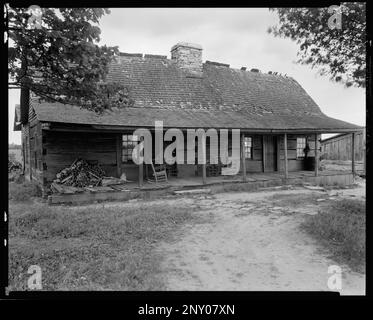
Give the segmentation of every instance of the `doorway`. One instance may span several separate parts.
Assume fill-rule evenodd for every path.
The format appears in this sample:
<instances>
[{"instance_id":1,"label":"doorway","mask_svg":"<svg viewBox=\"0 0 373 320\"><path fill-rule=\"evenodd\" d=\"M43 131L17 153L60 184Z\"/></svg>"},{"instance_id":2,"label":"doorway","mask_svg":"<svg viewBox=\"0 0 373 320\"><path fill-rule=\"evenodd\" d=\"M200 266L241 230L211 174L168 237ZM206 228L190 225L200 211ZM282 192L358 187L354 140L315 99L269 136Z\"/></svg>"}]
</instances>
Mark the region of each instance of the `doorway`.
<instances>
[{"instance_id":1,"label":"doorway","mask_svg":"<svg viewBox=\"0 0 373 320\"><path fill-rule=\"evenodd\" d=\"M264 168L264 172L278 171L277 170L277 137L273 135L264 135L263 138L263 154L264 158L263 160Z\"/></svg>"}]
</instances>

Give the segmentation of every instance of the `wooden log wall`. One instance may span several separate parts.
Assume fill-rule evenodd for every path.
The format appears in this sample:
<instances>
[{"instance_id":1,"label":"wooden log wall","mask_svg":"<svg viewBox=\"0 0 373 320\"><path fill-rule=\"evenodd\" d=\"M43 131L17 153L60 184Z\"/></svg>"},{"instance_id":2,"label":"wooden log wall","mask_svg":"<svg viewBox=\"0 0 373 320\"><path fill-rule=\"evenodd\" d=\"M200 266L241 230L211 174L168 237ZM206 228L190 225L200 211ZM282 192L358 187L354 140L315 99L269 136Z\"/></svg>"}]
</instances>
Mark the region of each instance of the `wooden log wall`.
<instances>
[{"instance_id":1,"label":"wooden log wall","mask_svg":"<svg viewBox=\"0 0 373 320\"><path fill-rule=\"evenodd\" d=\"M315 157L315 138L314 134L307 134L301 135L287 134L287 145L288 153L287 151L288 159L288 171L295 171L304 170L304 159L300 158L297 158L297 137L306 137L310 150L308 154L309 157ZM284 171L284 139L282 135L278 137L279 154L278 165L279 171ZM320 139L320 135L318 135L318 139Z\"/></svg>"},{"instance_id":2,"label":"wooden log wall","mask_svg":"<svg viewBox=\"0 0 373 320\"><path fill-rule=\"evenodd\" d=\"M352 134L344 134L328 140L322 142L321 145L322 150L321 155L322 159L335 160L351 160L352 151L351 150L351 140ZM365 155L364 151L365 151L365 132L360 132L355 134L355 161L363 161Z\"/></svg>"},{"instance_id":3,"label":"wooden log wall","mask_svg":"<svg viewBox=\"0 0 373 320\"><path fill-rule=\"evenodd\" d=\"M252 137L253 148L252 149L253 154L252 159L245 159L246 165L246 172L262 172L263 167L262 166L263 154L262 152L263 148L262 139L262 135L254 135L246 134L243 136L248 137Z\"/></svg>"},{"instance_id":4,"label":"wooden log wall","mask_svg":"<svg viewBox=\"0 0 373 320\"><path fill-rule=\"evenodd\" d=\"M251 134L245 134L246 137L252 137L253 149L252 148L253 155L252 159L245 159L246 172L262 172L262 142L261 135L255 134L249 135ZM197 175L202 175L202 171L200 166L188 165L179 165L178 168L180 168L179 175L183 176L190 176L195 167L198 167L195 171ZM228 152L229 156L232 156L232 139L231 134L229 131L228 140ZM211 159L210 158L210 150L211 146L207 138L206 148L207 156L207 160ZM184 157L186 161L187 146L185 137L185 155ZM220 160L220 141L219 139L218 150L218 155ZM197 147L196 149L196 160L198 156ZM242 168L240 166L240 172L242 172Z\"/></svg>"},{"instance_id":5,"label":"wooden log wall","mask_svg":"<svg viewBox=\"0 0 373 320\"><path fill-rule=\"evenodd\" d=\"M70 165L77 158L81 158L92 161L98 161L108 176L118 176L119 172L125 172L129 180L136 181L138 180L139 167L135 164L124 164L120 163L120 170L117 165L119 159L121 163L121 133L74 132L41 130L41 124L36 121L30 124L30 164L35 166L35 154L36 156L36 167L34 174L36 176L40 175L44 185L48 186L56 177L56 174ZM253 159L245 159L246 169L246 173L255 172L262 172L263 149L262 140L262 135L258 134L245 134L245 136L251 136L253 140ZM289 171L303 170L303 159L297 159L296 154L296 139L303 135L288 135L288 165ZM202 170L198 170L198 165L185 165L178 165L178 177L184 177L202 174ZM278 155L278 163L280 172L284 170L284 146L283 135L277 135L279 152ZM309 156L313 156L315 147L314 140L314 135L307 135L310 148ZM184 146L184 159L187 160L187 135L184 134L185 139ZM210 146L209 139L207 139L206 150L208 159L210 154ZM198 154L197 146L194 151L197 159ZM144 166L144 177L148 169ZM231 137L229 133L229 145L231 146ZM229 153L231 156L231 147Z\"/></svg>"},{"instance_id":6,"label":"wooden log wall","mask_svg":"<svg viewBox=\"0 0 373 320\"><path fill-rule=\"evenodd\" d=\"M116 138L117 134L113 133L104 133L82 132L78 133L70 132L51 131L43 130L43 153L44 179L44 184L50 184L56 178L56 174L65 168L71 165L76 158L81 158L90 161L97 161L108 176L117 176L117 142Z\"/></svg>"}]
</instances>

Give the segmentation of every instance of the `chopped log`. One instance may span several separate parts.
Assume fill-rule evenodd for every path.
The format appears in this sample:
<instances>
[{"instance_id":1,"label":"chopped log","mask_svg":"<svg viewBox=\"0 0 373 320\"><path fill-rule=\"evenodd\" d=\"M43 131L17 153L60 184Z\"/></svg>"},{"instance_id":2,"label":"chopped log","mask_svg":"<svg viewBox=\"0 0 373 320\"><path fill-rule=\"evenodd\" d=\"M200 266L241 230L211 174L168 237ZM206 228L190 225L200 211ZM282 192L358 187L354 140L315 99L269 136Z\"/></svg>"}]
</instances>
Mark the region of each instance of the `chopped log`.
<instances>
[{"instance_id":1,"label":"chopped log","mask_svg":"<svg viewBox=\"0 0 373 320\"><path fill-rule=\"evenodd\" d=\"M102 181L102 185L104 186L108 186L115 185L123 184L127 181L122 181L124 180L120 179L113 177L103 177Z\"/></svg>"},{"instance_id":2,"label":"chopped log","mask_svg":"<svg viewBox=\"0 0 373 320\"><path fill-rule=\"evenodd\" d=\"M211 193L211 189L191 189L187 190L182 190L174 191L175 194L179 194L183 195L184 194L200 194Z\"/></svg>"},{"instance_id":3,"label":"chopped log","mask_svg":"<svg viewBox=\"0 0 373 320\"><path fill-rule=\"evenodd\" d=\"M83 192L84 190L85 189L71 186L63 186L63 187L65 191L65 193L73 193L71 194L76 193Z\"/></svg>"},{"instance_id":4,"label":"chopped log","mask_svg":"<svg viewBox=\"0 0 373 320\"><path fill-rule=\"evenodd\" d=\"M74 177L71 175L61 181L61 184L63 184L67 182L68 181Z\"/></svg>"},{"instance_id":5,"label":"chopped log","mask_svg":"<svg viewBox=\"0 0 373 320\"><path fill-rule=\"evenodd\" d=\"M129 189L124 185L111 185L110 187L115 190L120 191L130 191L130 189Z\"/></svg>"},{"instance_id":6,"label":"chopped log","mask_svg":"<svg viewBox=\"0 0 373 320\"><path fill-rule=\"evenodd\" d=\"M97 164L90 163L82 159L76 159L69 167L65 168L58 173L54 182L57 182L62 185L74 187L99 186L102 182L102 177L105 176L105 172L101 169L99 165ZM51 190L58 192L57 189L62 190L58 187ZM70 191L74 189L69 189Z\"/></svg>"},{"instance_id":7,"label":"chopped log","mask_svg":"<svg viewBox=\"0 0 373 320\"><path fill-rule=\"evenodd\" d=\"M99 187L85 187L85 190L87 190L91 192L110 192L115 190L109 187L101 186Z\"/></svg>"},{"instance_id":8,"label":"chopped log","mask_svg":"<svg viewBox=\"0 0 373 320\"><path fill-rule=\"evenodd\" d=\"M58 184L54 182L51 184L51 188L57 192L59 193L63 193L64 189L63 189L62 185Z\"/></svg>"},{"instance_id":9,"label":"chopped log","mask_svg":"<svg viewBox=\"0 0 373 320\"><path fill-rule=\"evenodd\" d=\"M98 179L100 179L100 177L99 177L93 173L89 171L88 170L88 174L89 174L95 178Z\"/></svg>"},{"instance_id":10,"label":"chopped log","mask_svg":"<svg viewBox=\"0 0 373 320\"><path fill-rule=\"evenodd\" d=\"M69 186L67 186L60 184L54 182L54 183L51 184L52 191L54 191L58 193L65 194L73 194L78 192L82 192L83 190L84 189L75 187Z\"/></svg>"}]
</instances>

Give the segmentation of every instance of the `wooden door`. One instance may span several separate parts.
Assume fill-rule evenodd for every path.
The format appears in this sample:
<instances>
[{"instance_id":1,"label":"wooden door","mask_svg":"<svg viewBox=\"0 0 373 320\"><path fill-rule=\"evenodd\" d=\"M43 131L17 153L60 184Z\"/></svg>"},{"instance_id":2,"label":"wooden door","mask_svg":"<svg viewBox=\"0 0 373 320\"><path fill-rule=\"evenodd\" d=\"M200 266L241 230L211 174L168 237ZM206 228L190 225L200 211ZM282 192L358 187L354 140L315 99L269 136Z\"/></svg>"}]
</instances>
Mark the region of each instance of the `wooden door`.
<instances>
[{"instance_id":1,"label":"wooden door","mask_svg":"<svg viewBox=\"0 0 373 320\"><path fill-rule=\"evenodd\" d=\"M264 135L263 139L264 145L263 144L264 152L264 171L276 171L277 169L277 143L276 136L270 135Z\"/></svg>"}]
</instances>

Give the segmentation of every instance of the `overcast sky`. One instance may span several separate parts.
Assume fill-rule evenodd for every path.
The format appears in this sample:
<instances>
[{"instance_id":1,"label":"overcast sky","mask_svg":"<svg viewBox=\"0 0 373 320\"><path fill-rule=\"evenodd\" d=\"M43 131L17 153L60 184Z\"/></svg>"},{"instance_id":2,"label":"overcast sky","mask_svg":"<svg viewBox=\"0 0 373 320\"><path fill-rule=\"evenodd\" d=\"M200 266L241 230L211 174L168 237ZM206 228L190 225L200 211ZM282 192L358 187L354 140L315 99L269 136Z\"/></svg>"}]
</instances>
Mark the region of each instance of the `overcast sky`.
<instances>
[{"instance_id":1,"label":"overcast sky","mask_svg":"<svg viewBox=\"0 0 373 320\"><path fill-rule=\"evenodd\" d=\"M292 40L276 38L266 32L268 27L278 23L276 14L266 9L249 8L229 9L207 9L203 8L193 9L171 9L163 8L157 9L131 8L125 9L117 8L111 10L111 14L103 17L100 22L101 32L101 43L112 46L119 46L120 52L157 54L170 56L170 50L173 45L182 41L200 44L203 48L203 61L207 60L230 64L234 68L245 66L249 69L258 68L263 72L274 71L291 76L297 80L315 101L326 115L358 125L365 125L365 90L357 88L346 88L339 84L331 82L327 77L318 76L316 71L307 66L295 65L297 50L296 44ZM9 95L9 142L21 143L20 133L13 131L14 105L19 102L19 93L12 89Z\"/></svg>"}]
</instances>

